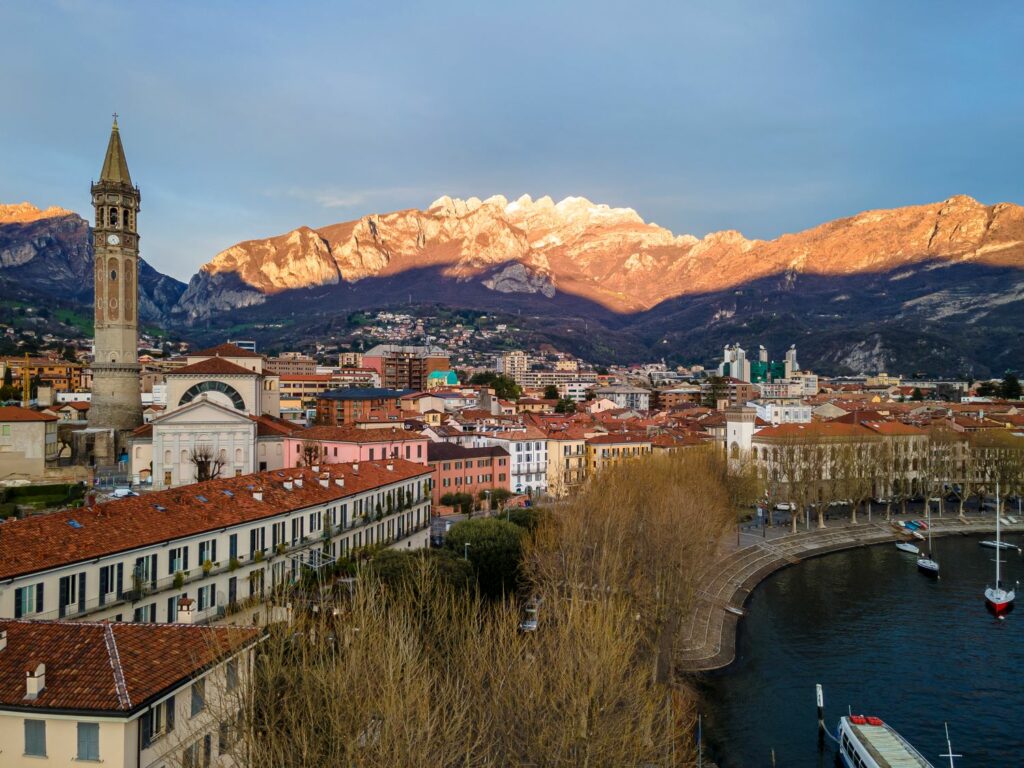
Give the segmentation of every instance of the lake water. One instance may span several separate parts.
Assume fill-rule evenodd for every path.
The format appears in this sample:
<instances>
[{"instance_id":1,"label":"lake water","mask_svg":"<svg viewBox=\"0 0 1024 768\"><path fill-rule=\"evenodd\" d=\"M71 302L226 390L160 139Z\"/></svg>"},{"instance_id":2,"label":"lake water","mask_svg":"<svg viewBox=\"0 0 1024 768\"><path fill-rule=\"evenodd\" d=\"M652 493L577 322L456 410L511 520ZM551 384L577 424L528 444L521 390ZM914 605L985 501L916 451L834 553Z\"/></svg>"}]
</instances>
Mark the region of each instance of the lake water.
<instances>
[{"instance_id":1,"label":"lake water","mask_svg":"<svg viewBox=\"0 0 1024 768\"><path fill-rule=\"evenodd\" d=\"M826 722L833 733L838 717L848 711L879 716L892 725L936 766L949 764L938 756L946 751L942 724L948 721L958 768L1024 765L1024 596L1019 589L1016 610L999 622L985 610L983 591L994 579L994 550L979 547L980 537L936 538L933 551L942 568L942 580L932 580L917 572L914 556L900 552L891 544L846 551L808 560L777 573L757 587L747 604L747 615L741 622L735 664L710 676L703 683L706 747L722 768L755 768L769 765L772 748L779 768L834 766L834 752L827 738L824 753L818 753L814 683L824 685ZM1024 562L1015 551L1004 552L1004 586L1024 578ZM1010 535L1007 540L1021 545L1021 535Z\"/></svg>"}]
</instances>

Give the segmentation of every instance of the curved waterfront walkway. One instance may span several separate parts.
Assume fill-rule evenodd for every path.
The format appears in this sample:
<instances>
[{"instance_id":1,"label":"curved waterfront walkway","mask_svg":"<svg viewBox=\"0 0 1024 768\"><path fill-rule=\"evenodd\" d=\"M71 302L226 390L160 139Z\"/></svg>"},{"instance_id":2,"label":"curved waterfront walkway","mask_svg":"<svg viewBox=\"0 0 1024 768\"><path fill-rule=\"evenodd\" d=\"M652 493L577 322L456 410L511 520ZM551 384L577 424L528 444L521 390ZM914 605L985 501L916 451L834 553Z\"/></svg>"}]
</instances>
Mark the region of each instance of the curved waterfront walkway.
<instances>
[{"instance_id":1,"label":"curved waterfront walkway","mask_svg":"<svg viewBox=\"0 0 1024 768\"><path fill-rule=\"evenodd\" d=\"M876 521L845 525L762 538L760 534L743 533L741 546L719 558L702 579L689 625L675 656L678 671L685 673L703 672L725 667L734 660L737 627L741 617L732 611L741 611L748 596L762 580L775 571L804 559L836 551L904 539L886 520ZM984 534L994 532L995 517L958 518L948 517L938 519L932 518L932 536ZM1024 521L1002 527L1007 533L1024 531Z\"/></svg>"}]
</instances>

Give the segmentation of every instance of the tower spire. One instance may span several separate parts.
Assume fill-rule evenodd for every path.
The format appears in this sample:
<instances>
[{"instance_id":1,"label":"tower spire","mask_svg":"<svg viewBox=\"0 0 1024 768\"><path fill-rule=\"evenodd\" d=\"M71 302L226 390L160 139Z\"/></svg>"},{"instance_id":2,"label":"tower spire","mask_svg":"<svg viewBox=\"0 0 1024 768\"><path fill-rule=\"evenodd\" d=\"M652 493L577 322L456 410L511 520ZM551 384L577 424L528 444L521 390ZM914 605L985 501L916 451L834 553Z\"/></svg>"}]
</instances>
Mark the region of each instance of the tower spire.
<instances>
[{"instance_id":1,"label":"tower spire","mask_svg":"<svg viewBox=\"0 0 1024 768\"><path fill-rule=\"evenodd\" d=\"M132 186L130 175L119 133L117 120L118 114L114 113L110 137L99 181Z\"/></svg>"}]
</instances>

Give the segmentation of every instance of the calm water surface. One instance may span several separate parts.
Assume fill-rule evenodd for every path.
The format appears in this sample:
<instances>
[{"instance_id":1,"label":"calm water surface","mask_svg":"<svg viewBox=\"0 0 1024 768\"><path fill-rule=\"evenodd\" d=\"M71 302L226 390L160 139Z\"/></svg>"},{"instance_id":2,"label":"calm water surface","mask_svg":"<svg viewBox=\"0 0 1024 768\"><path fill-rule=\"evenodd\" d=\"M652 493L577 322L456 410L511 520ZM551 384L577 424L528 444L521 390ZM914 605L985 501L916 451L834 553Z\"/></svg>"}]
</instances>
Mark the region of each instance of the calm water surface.
<instances>
[{"instance_id":1,"label":"calm water surface","mask_svg":"<svg viewBox=\"0 0 1024 768\"><path fill-rule=\"evenodd\" d=\"M834 754L827 745L824 755L817 751L814 684L825 686L826 723L833 732L837 718L851 706L854 713L874 714L890 723L936 765L948 765L937 756L944 751L943 721L948 721L959 768L1024 766L1024 597L1019 589L1016 610L1000 623L985 611L982 592L994 579L994 550L979 547L979 537L936 538L933 551L943 571L937 582L917 573L914 558L887 544L815 558L775 574L754 591L741 624L735 664L709 678L704 686L708 747L722 768L753 768L770 765L770 751L774 749L778 768L834 766ZM1024 579L1024 563L1016 552L1004 552L1004 584ZM1020 534L1007 539L1021 545Z\"/></svg>"}]
</instances>

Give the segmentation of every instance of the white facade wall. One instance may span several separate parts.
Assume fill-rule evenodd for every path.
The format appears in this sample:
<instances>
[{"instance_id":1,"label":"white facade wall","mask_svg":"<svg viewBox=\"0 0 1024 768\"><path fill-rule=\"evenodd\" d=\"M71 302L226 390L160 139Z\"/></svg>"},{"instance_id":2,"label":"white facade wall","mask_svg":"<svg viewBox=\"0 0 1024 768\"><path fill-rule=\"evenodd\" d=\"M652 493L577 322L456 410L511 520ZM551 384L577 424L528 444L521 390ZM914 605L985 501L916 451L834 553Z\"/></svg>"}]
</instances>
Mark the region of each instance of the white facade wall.
<instances>
[{"instance_id":1,"label":"white facade wall","mask_svg":"<svg viewBox=\"0 0 1024 768\"><path fill-rule=\"evenodd\" d=\"M229 603L255 596L297 574L301 563L315 561L324 548L323 526L330 525L333 533L326 554L340 558L358 547L405 538L430 521L430 491L423 486L429 481L429 474L323 504L207 532L198 533L84 562L44 569L0 584L0 617L35 619L84 618L99 620L174 622L177 618L176 599L186 596L197 600L196 622L201 624L217 617ZM377 502L385 506L386 493L401 488L417 500L411 508L373 521ZM33 598L28 600L34 610L18 612L15 606L18 589L43 586L41 612ZM61 579L74 577L74 589L67 606L60 606ZM188 571L180 588L174 586L175 574L183 569L184 549L188 550ZM200 560L200 543L205 552L214 554L210 571L205 573ZM144 584L133 584L133 572L140 563ZM109 586L105 594L100 594L101 578ZM277 544L283 544L285 552L277 553ZM120 572L121 596L116 591ZM148 569L155 557L155 573ZM105 578L100 575L103 568L109 569ZM234 551L238 563L231 563ZM84 595L80 590L84 575Z\"/></svg>"},{"instance_id":2,"label":"white facade wall","mask_svg":"<svg viewBox=\"0 0 1024 768\"><path fill-rule=\"evenodd\" d=\"M476 435L473 440L472 447L501 447L509 453L510 487L513 493L546 493L548 488L548 446L546 438L512 438L487 435Z\"/></svg>"}]
</instances>

